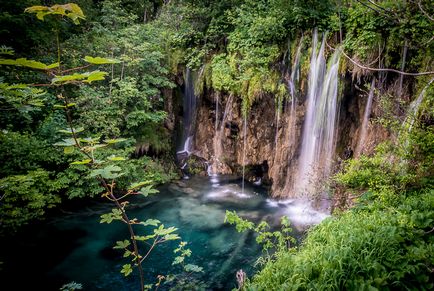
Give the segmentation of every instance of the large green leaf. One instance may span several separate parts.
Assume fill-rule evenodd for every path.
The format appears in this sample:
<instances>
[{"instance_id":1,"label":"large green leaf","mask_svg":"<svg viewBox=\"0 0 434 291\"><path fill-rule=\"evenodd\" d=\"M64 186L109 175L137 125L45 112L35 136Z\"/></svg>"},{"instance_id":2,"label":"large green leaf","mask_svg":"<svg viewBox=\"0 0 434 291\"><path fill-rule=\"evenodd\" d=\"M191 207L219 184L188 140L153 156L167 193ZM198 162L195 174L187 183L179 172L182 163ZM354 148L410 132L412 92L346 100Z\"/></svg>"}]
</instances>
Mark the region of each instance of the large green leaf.
<instances>
[{"instance_id":1,"label":"large green leaf","mask_svg":"<svg viewBox=\"0 0 434 291\"><path fill-rule=\"evenodd\" d=\"M73 3L68 3L61 5L57 4L50 7L46 6L32 6L25 9L25 13L35 13L37 18L42 21L44 21L44 17L48 15L59 15L67 17L71 19L75 24L79 24L79 19L85 19L83 12L77 4Z\"/></svg>"},{"instance_id":2,"label":"large green leaf","mask_svg":"<svg viewBox=\"0 0 434 291\"><path fill-rule=\"evenodd\" d=\"M123 170L118 166L114 165L110 165L102 169L96 169L92 171L91 170L90 177L94 177L99 176L105 179L114 179L119 177L123 175L123 173L119 173Z\"/></svg>"},{"instance_id":3,"label":"large green leaf","mask_svg":"<svg viewBox=\"0 0 434 291\"><path fill-rule=\"evenodd\" d=\"M64 139L60 142L55 143L54 145L57 146L67 146L65 147L75 146L76 144L75 140L72 138L67 138L69 139Z\"/></svg>"},{"instance_id":4,"label":"large green leaf","mask_svg":"<svg viewBox=\"0 0 434 291\"><path fill-rule=\"evenodd\" d=\"M126 240L122 241L118 241L116 242L116 246L113 247L113 249L124 249L126 248L131 244L129 240Z\"/></svg>"},{"instance_id":5,"label":"large green leaf","mask_svg":"<svg viewBox=\"0 0 434 291\"><path fill-rule=\"evenodd\" d=\"M84 159L86 160L75 161L70 164L72 165L81 165L88 164L93 160L89 159Z\"/></svg>"},{"instance_id":6,"label":"large green leaf","mask_svg":"<svg viewBox=\"0 0 434 291\"><path fill-rule=\"evenodd\" d=\"M25 58L21 58L17 59L0 59L0 65L6 65L19 66L31 68L36 69L47 70L51 69L56 68L60 65L59 64L58 62L48 65L44 64L44 63L32 60L29 60Z\"/></svg>"},{"instance_id":7,"label":"large green leaf","mask_svg":"<svg viewBox=\"0 0 434 291\"><path fill-rule=\"evenodd\" d=\"M115 59L110 58L94 57L87 56L83 59L87 62L93 64L109 64L120 63L120 61Z\"/></svg>"},{"instance_id":8,"label":"large green leaf","mask_svg":"<svg viewBox=\"0 0 434 291\"><path fill-rule=\"evenodd\" d=\"M125 276L125 277L132 273L132 268L131 264L127 264L123 265L123 266L121 270L121 274L122 272Z\"/></svg>"},{"instance_id":9,"label":"large green leaf","mask_svg":"<svg viewBox=\"0 0 434 291\"><path fill-rule=\"evenodd\" d=\"M92 82L105 79L105 76L109 73L103 71L95 70L96 71L81 73L76 73L69 75L64 75L56 76L51 80L52 84L58 84L62 83L67 84L65 83L81 82L92 83Z\"/></svg>"}]
</instances>

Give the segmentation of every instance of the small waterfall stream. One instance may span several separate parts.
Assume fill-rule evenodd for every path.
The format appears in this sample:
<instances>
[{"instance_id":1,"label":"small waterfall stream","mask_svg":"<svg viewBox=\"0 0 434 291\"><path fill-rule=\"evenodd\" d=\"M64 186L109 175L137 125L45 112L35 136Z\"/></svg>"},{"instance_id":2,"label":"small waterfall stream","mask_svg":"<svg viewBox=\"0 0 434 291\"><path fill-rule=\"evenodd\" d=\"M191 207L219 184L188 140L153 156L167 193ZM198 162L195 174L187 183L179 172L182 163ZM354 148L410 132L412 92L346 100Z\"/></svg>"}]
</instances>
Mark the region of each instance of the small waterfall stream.
<instances>
[{"instance_id":1,"label":"small waterfall stream","mask_svg":"<svg viewBox=\"0 0 434 291\"><path fill-rule=\"evenodd\" d=\"M192 137L194 134L194 123L196 119L196 114L197 98L194 91L194 82L191 70L187 67L185 74L185 85L183 103L183 128L181 144L182 148L177 151L177 155L188 156L191 154L192 148Z\"/></svg>"},{"instance_id":2,"label":"small waterfall stream","mask_svg":"<svg viewBox=\"0 0 434 291\"><path fill-rule=\"evenodd\" d=\"M419 95L418 98L411 102L407 115L407 116L402 126L404 127L404 128L408 126L408 132L411 132L413 126L416 119L416 116L419 110L419 108L424 98L426 91L430 85L431 85L434 80L434 78L432 78L423 89Z\"/></svg>"},{"instance_id":3,"label":"small waterfall stream","mask_svg":"<svg viewBox=\"0 0 434 291\"><path fill-rule=\"evenodd\" d=\"M289 132L288 136L290 140L290 142L295 139L296 113L296 108L298 88L297 87L300 77L300 65L301 51L303 44L303 35L300 39L299 43L294 60L293 66L292 66L290 79L288 83L290 91L291 99L290 119L290 123L288 127Z\"/></svg>"},{"instance_id":4,"label":"small waterfall stream","mask_svg":"<svg viewBox=\"0 0 434 291\"><path fill-rule=\"evenodd\" d=\"M330 174L332 157L335 149L336 123L338 111L337 95L338 91L338 73L340 54L338 50L334 53L329 62L327 71L324 53L325 39L325 35L318 51L318 36L316 30L313 35L311 62L308 83L309 86L306 106L307 106L302 137L301 153L299 159L298 173L293 186L294 194L300 196L304 196L308 193L311 195L317 192L318 188L325 185L320 185L325 178Z\"/></svg>"},{"instance_id":5,"label":"small waterfall stream","mask_svg":"<svg viewBox=\"0 0 434 291\"><path fill-rule=\"evenodd\" d=\"M243 140L244 138L243 145L242 170L242 194L244 194L245 184L245 168L246 152L247 134L247 113L244 113L243 132Z\"/></svg>"},{"instance_id":6,"label":"small waterfall stream","mask_svg":"<svg viewBox=\"0 0 434 291\"><path fill-rule=\"evenodd\" d=\"M358 142L356 149L355 156L358 157L363 153L364 145L366 137L368 124L369 122L369 117L371 113L371 110L373 98L375 87L375 79L373 79L371 85L369 93L367 102L365 108L361 129Z\"/></svg>"},{"instance_id":7,"label":"small waterfall stream","mask_svg":"<svg viewBox=\"0 0 434 291\"><path fill-rule=\"evenodd\" d=\"M212 175L216 175L222 172L223 164L223 139L224 135L225 125L227 121L230 117L232 113L232 101L234 95L230 94L226 102L225 108L223 114L221 122L219 122L219 115L218 111L219 105L219 93L217 93L216 100L216 110L215 131L213 141L213 145L214 155L211 166L211 171Z\"/></svg>"}]
</instances>

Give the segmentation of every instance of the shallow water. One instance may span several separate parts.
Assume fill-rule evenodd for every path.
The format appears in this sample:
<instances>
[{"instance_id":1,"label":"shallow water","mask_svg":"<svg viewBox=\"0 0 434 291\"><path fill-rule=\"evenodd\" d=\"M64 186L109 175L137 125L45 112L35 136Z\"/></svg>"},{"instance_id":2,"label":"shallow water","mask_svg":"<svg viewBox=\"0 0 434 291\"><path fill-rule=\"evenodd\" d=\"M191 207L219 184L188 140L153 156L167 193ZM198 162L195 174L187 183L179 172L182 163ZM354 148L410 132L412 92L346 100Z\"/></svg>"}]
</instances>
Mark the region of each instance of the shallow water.
<instances>
[{"instance_id":1,"label":"shallow water","mask_svg":"<svg viewBox=\"0 0 434 291\"><path fill-rule=\"evenodd\" d=\"M135 217L142 220L150 218L158 219L167 226L179 227L178 233L187 244L193 253L186 263L197 264L205 271L195 279L207 283L203 285L195 283L196 289L219 290L229 290L236 287L235 272L241 268L251 276L255 270L253 266L261 251L252 233L237 233L234 227L223 223L226 210L235 210L243 217L256 222L266 219L272 226L276 227L282 215L287 215L293 224L294 236L299 237L307 227L320 222L328 215L314 210L306 202L291 200L279 201L267 199L263 188L247 184L244 194L240 186L242 180L231 177L214 176L214 177L195 177L162 186L158 195L150 198L136 199L134 208L129 210L130 218ZM99 216L111 208L111 204L96 204L96 205L57 217L43 224L31 228L27 232L16 237L8 245L1 259L5 262L2 268L2 284L10 283L17 290L40 287L46 290L58 290L62 284L73 281L83 284L84 290L138 290L138 279L135 273L126 279L118 270L128 261L122 258L122 252L112 249L115 241L127 238L128 234L124 224L117 222L108 225L99 223ZM173 250L179 242L170 242L158 246L144 264L147 284L155 282L157 275L176 274L180 272L179 266L172 266ZM12 279L12 273L20 272L20 277L27 280ZM159 290L165 290L163 285Z\"/></svg>"}]
</instances>

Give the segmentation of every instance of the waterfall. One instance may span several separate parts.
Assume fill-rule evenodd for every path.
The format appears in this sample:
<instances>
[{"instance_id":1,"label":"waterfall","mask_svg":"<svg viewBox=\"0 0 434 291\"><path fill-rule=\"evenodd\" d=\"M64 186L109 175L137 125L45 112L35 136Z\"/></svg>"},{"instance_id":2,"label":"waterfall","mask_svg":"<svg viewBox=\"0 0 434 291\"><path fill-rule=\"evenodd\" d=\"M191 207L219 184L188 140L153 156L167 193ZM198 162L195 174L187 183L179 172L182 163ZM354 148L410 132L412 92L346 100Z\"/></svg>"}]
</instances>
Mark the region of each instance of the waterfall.
<instances>
[{"instance_id":1,"label":"waterfall","mask_svg":"<svg viewBox=\"0 0 434 291\"><path fill-rule=\"evenodd\" d=\"M326 70L326 61L324 56L325 36L323 38L319 51L318 50L318 36L316 31L314 32L308 86L307 107L303 129L301 151L299 159L299 164L297 176L293 187L297 195L314 194L320 183L330 175L332 157L334 153L335 143L337 112L338 73L340 54L338 50L332 55L327 72Z\"/></svg>"},{"instance_id":2,"label":"waterfall","mask_svg":"<svg viewBox=\"0 0 434 291\"><path fill-rule=\"evenodd\" d=\"M192 137L194 133L194 124L196 116L196 108L197 98L194 92L194 82L191 70L187 67L185 75L185 86L183 102L183 128L181 146L183 147L176 153L179 155L190 155L192 148Z\"/></svg>"},{"instance_id":3,"label":"waterfall","mask_svg":"<svg viewBox=\"0 0 434 291\"><path fill-rule=\"evenodd\" d=\"M401 71L404 71L405 67L406 59L408 48L408 40L407 41L406 39L404 44L403 51L401 65ZM404 75L402 74L401 73L399 81L398 96L400 96L402 95L403 83Z\"/></svg>"},{"instance_id":4,"label":"waterfall","mask_svg":"<svg viewBox=\"0 0 434 291\"><path fill-rule=\"evenodd\" d=\"M231 114L232 106L232 101L234 95L230 94L226 103L225 108L221 122L219 124L219 116L218 112L219 100L219 95L217 92L216 103L216 113L215 128L215 132L213 140L213 146L214 154L213 161L211 166L212 170L212 174L215 175L222 171L222 166L223 144L223 139L225 127L227 120Z\"/></svg>"},{"instance_id":5,"label":"waterfall","mask_svg":"<svg viewBox=\"0 0 434 291\"><path fill-rule=\"evenodd\" d=\"M282 101L280 97L278 97L274 100L276 100L276 120L275 137L275 142L274 147L275 151L277 149L278 141L278 135L280 119L281 103Z\"/></svg>"},{"instance_id":6,"label":"waterfall","mask_svg":"<svg viewBox=\"0 0 434 291\"><path fill-rule=\"evenodd\" d=\"M300 76L300 64L301 50L303 43L303 36L302 36L299 43L294 60L294 62L291 70L291 74L289 82L290 96L291 94L292 102L295 98L296 96L296 87L295 87L299 80Z\"/></svg>"},{"instance_id":7,"label":"waterfall","mask_svg":"<svg viewBox=\"0 0 434 291\"><path fill-rule=\"evenodd\" d=\"M419 108L422 102L425 95L427 89L431 84L434 80L434 78L432 78L423 89L419 95L417 99L416 99L411 103L408 111L407 116L403 124L403 127L408 126L408 132L411 132L411 130L413 126L416 119L417 114L419 110Z\"/></svg>"},{"instance_id":8,"label":"waterfall","mask_svg":"<svg viewBox=\"0 0 434 291\"><path fill-rule=\"evenodd\" d=\"M300 75L300 67L301 49L303 45L303 36L301 36L299 44L296 53L293 65L291 70L291 74L289 82L289 86L291 98L290 120L290 124L287 129L291 132L288 134L290 141L295 139L296 111L297 93L298 91L296 87L299 81Z\"/></svg>"},{"instance_id":9,"label":"waterfall","mask_svg":"<svg viewBox=\"0 0 434 291\"><path fill-rule=\"evenodd\" d=\"M217 170L215 165L213 164L217 162L221 149L220 151L221 145L221 141L219 137L219 131L218 127L219 121L219 92L216 92L215 117L215 131L213 144L214 148L214 163L213 163L207 168L211 168L211 171L208 171L208 175L215 175L217 174Z\"/></svg>"},{"instance_id":10,"label":"waterfall","mask_svg":"<svg viewBox=\"0 0 434 291\"><path fill-rule=\"evenodd\" d=\"M246 151L247 133L247 113L244 113L244 117L243 132L243 138L244 140L243 145L243 149L242 166L242 194L244 194L245 182L245 167Z\"/></svg>"},{"instance_id":11,"label":"waterfall","mask_svg":"<svg viewBox=\"0 0 434 291\"><path fill-rule=\"evenodd\" d=\"M373 79L371 85L370 92L369 90L368 100L366 104L365 110L360 133L358 142L355 153L356 157L360 156L362 154L366 137L368 124L369 122L369 118L371 111L372 104L375 86L375 79Z\"/></svg>"}]
</instances>

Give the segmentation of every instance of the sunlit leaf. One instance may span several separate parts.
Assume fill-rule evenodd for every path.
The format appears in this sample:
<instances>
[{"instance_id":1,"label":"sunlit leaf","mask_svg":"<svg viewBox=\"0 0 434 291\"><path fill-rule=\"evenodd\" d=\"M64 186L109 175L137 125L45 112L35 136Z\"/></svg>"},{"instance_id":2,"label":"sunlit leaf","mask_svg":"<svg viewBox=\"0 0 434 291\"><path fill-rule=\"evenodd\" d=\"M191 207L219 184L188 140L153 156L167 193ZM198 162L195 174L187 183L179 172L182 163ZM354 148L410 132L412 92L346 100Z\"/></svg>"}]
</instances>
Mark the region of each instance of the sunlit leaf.
<instances>
[{"instance_id":1,"label":"sunlit leaf","mask_svg":"<svg viewBox=\"0 0 434 291\"><path fill-rule=\"evenodd\" d=\"M59 63L55 63L48 65L44 64L44 63L32 60L29 60L25 58L20 58L15 60L11 59L0 59L0 65L6 65L19 66L31 68L36 69L47 70L55 68L59 66Z\"/></svg>"},{"instance_id":2,"label":"sunlit leaf","mask_svg":"<svg viewBox=\"0 0 434 291\"><path fill-rule=\"evenodd\" d=\"M118 241L116 242L116 246L113 247L113 249L124 249L126 248L131 244L129 240L126 240L122 241Z\"/></svg>"},{"instance_id":3,"label":"sunlit leaf","mask_svg":"<svg viewBox=\"0 0 434 291\"><path fill-rule=\"evenodd\" d=\"M140 188L139 193L146 197L150 195L150 194L154 194L160 192L156 189L151 187L153 187L153 185L148 185L148 186Z\"/></svg>"},{"instance_id":4,"label":"sunlit leaf","mask_svg":"<svg viewBox=\"0 0 434 291\"><path fill-rule=\"evenodd\" d=\"M91 138L93 137L87 137L85 138L80 138L80 142L87 143L95 143L99 141L99 137Z\"/></svg>"},{"instance_id":5,"label":"sunlit leaf","mask_svg":"<svg viewBox=\"0 0 434 291\"><path fill-rule=\"evenodd\" d=\"M73 3L62 4L64 5L57 4L50 7L44 6L34 6L26 8L25 11L27 13L35 13L37 18L43 22L45 16L50 15L59 15L67 17L72 20L74 24L79 24L79 19L85 19L83 12L77 4Z\"/></svg>"},{"instance_id":6,"label":"sunlit leaf","mask_svg":"<svg viewBox=\"0 0 434 291\"><path fill-rule=\"evenodd\" d=\"M57 146L75 146L76 144L75 140L72 138L67 138L69 139L64 139L60 142L55 143L54 145Z\"/></svg>"},{"instance_id":7,"label":"sunlit leaf","mask_svg":"<svg viewBox=\"0 0 434 291\"><path fill-rule=\"evenodd\" d=\"M121 270L121 274L122 272L125 276L125 277L132 273L132 266L130 264L127 264L123 265L123 266Z\"/></svg>"},{"instance_id":8,"label":"sunlit leaf","mask_svg":"<svg viewBox=\"0 0 434 291\"><path fill-rule=\"evenodd\" d=\"M139 236L135 236L135 239L138 241L146 241L152 239L154 239L157 235L155 234L151 234L153 235Z\"/></svg>"},{"instance_id":9,"label":"sunlit leaf","mask_svg":"<svg viewBox=\"0 0 434 291\"><path fill-rule=\"evenodd\" d=\"M76 161L72 162L71 165L81 165L88 164L93 160L89 159L84 159L86 160Z\"/></svg>"},{"instance_id":10,"label":"sunlit leaf","mask_svg":"<svg viewBox=\"0 0 434 291\"><path fill-rule=\"evenodd\" d=\"M64 154L71 154L75 151L75 147L64 147Z\"/></svg>"},{"instance_id":11,"label":"sunlit leaf","mask_svg":"<svg viewBox=\"0 0 434 291\"><path fill-rule=\"evenodd\" d=\"M73 128L72 130L69 128L64 129L60 130L57 131L61 133L71 134L75 133L79 133L85 130L84 129L83 127L82 127L78 127L80 128Z\"/></svg>"},{"instance_id":12,"label":"sunlit leaf","mask_svg":"<svg viewBox=\"0 0 434 291\"><path fill-rule=\"evenodd\" d=\"M128 188L130 190L132 190L140 188L146 185L152 184L152 181L148 180L149 181L143 181L136 183L131 184Z\"/></svg>"},{"instance_id":13,"label":"sunlit leaf","mask_svg":"<svg viewBox=\"0 0 434 291\"><path fill-rule=\"evenodd\" d=\"M104 142L108 144L112 144L122 142L127 140L128 139L120 138L118 139L108 139L104 141Z\"/></svg>"},{"instance_id":14,"label":"sunlit leaf","mask_svg":"<svg viewBox=\"0 0 434 291\"><path fill-rule=\"evenodd\" d=\"M164 236L172 233L178 230L178 229L174 227L164 228L164 227L163 223L158 229L154 229L154 233L160 236Z\"/></svg>"},{"instance_id":15,"label":"sunlit leaf","mask_svg":"<svg viewBox=\"0 0 434 291\"><path fill-rule=\"evenodd\" d=\"M155 219L147 219L146 221L142 222L140 222L141 225L146 226L158 226L159 223L161 223L159 220Z\"/></svg>"},{"instance_id":16,"label":"sunlit leaf","mask_svg":"<svg viewBox=\"0 0 434 291\"><path fill-rule=\"evenodd\" d=\"M65 82L78 81L83 79L87 77L85 74L77 73L73 73L75 74L69 75L57 76L52 79L52 84L55 84Z\"/></svg>"},{"instance_id":17,"label":"sunlit leaf","mask_svg":"<svg viewBox=\"0 0 434 291\"><path fill-rule=\"evenodd\" d=\"M87 56L83 59L87 62L93 64L109 64L120 63L120 61L115 59L110 58L94 57Z\"/></svg>"},{"instance_id":18,"label":"sunlit leaf","mask_svg":"<svg viewBox=\"0 0 434 291\"><path fill-rule=\"evenodd\" d=\"M104 80L106 75L108 75L108 73L107 72L99 71L93 71L88 75L86 80L83 82L90 83L94 81Z\"/></svg>"},{"instance_id":19,"label":"sunlit leaf","mask_svg":"<svg viewBox=\"0 0 434 291\"><path fill-rule=\"evenodd\" d=\"M126 159L122 157L112 156L107 158L109 159L107 160L114 161L122 161L126 160Z\"/></svg>"},{"instance_id":20,"label":"sunlit leaf","mask_svg":"<svg viewBox=\"0 0 434 291\"><path fill-rule=\"evenodd\" d=\"M169 235L165 235L164 238L166 241L173 240L177 240L181 238L176 234L167 234Z\"/></svg>"},{"instance_id":21,"label":"sunlit leaf","mask_svg":"<svg viewBox=\"0 0 434 291\"><path fill-rule=\"evenodd\" d=\"M117 209L112 209L112 212L105 214L101 215L101 218L100 223L110 223L114 220L121 220L122 218L122 214L121 210Z\"/></svg>"},{"instance_id":22,"label":"sunlit leaf","mask_svg":"<svg viewBox=\"0 0 434 291\"><path fill-rule=\"evenodd\" d=\"M96 169L92 171L91 170L90 177L94 177L99 176L105 179L114 179L119 177L123 175L123 173L118 173L123 170L118 166L114 165L110 165L102 169Z\"/></svg>"}]
</instances>

